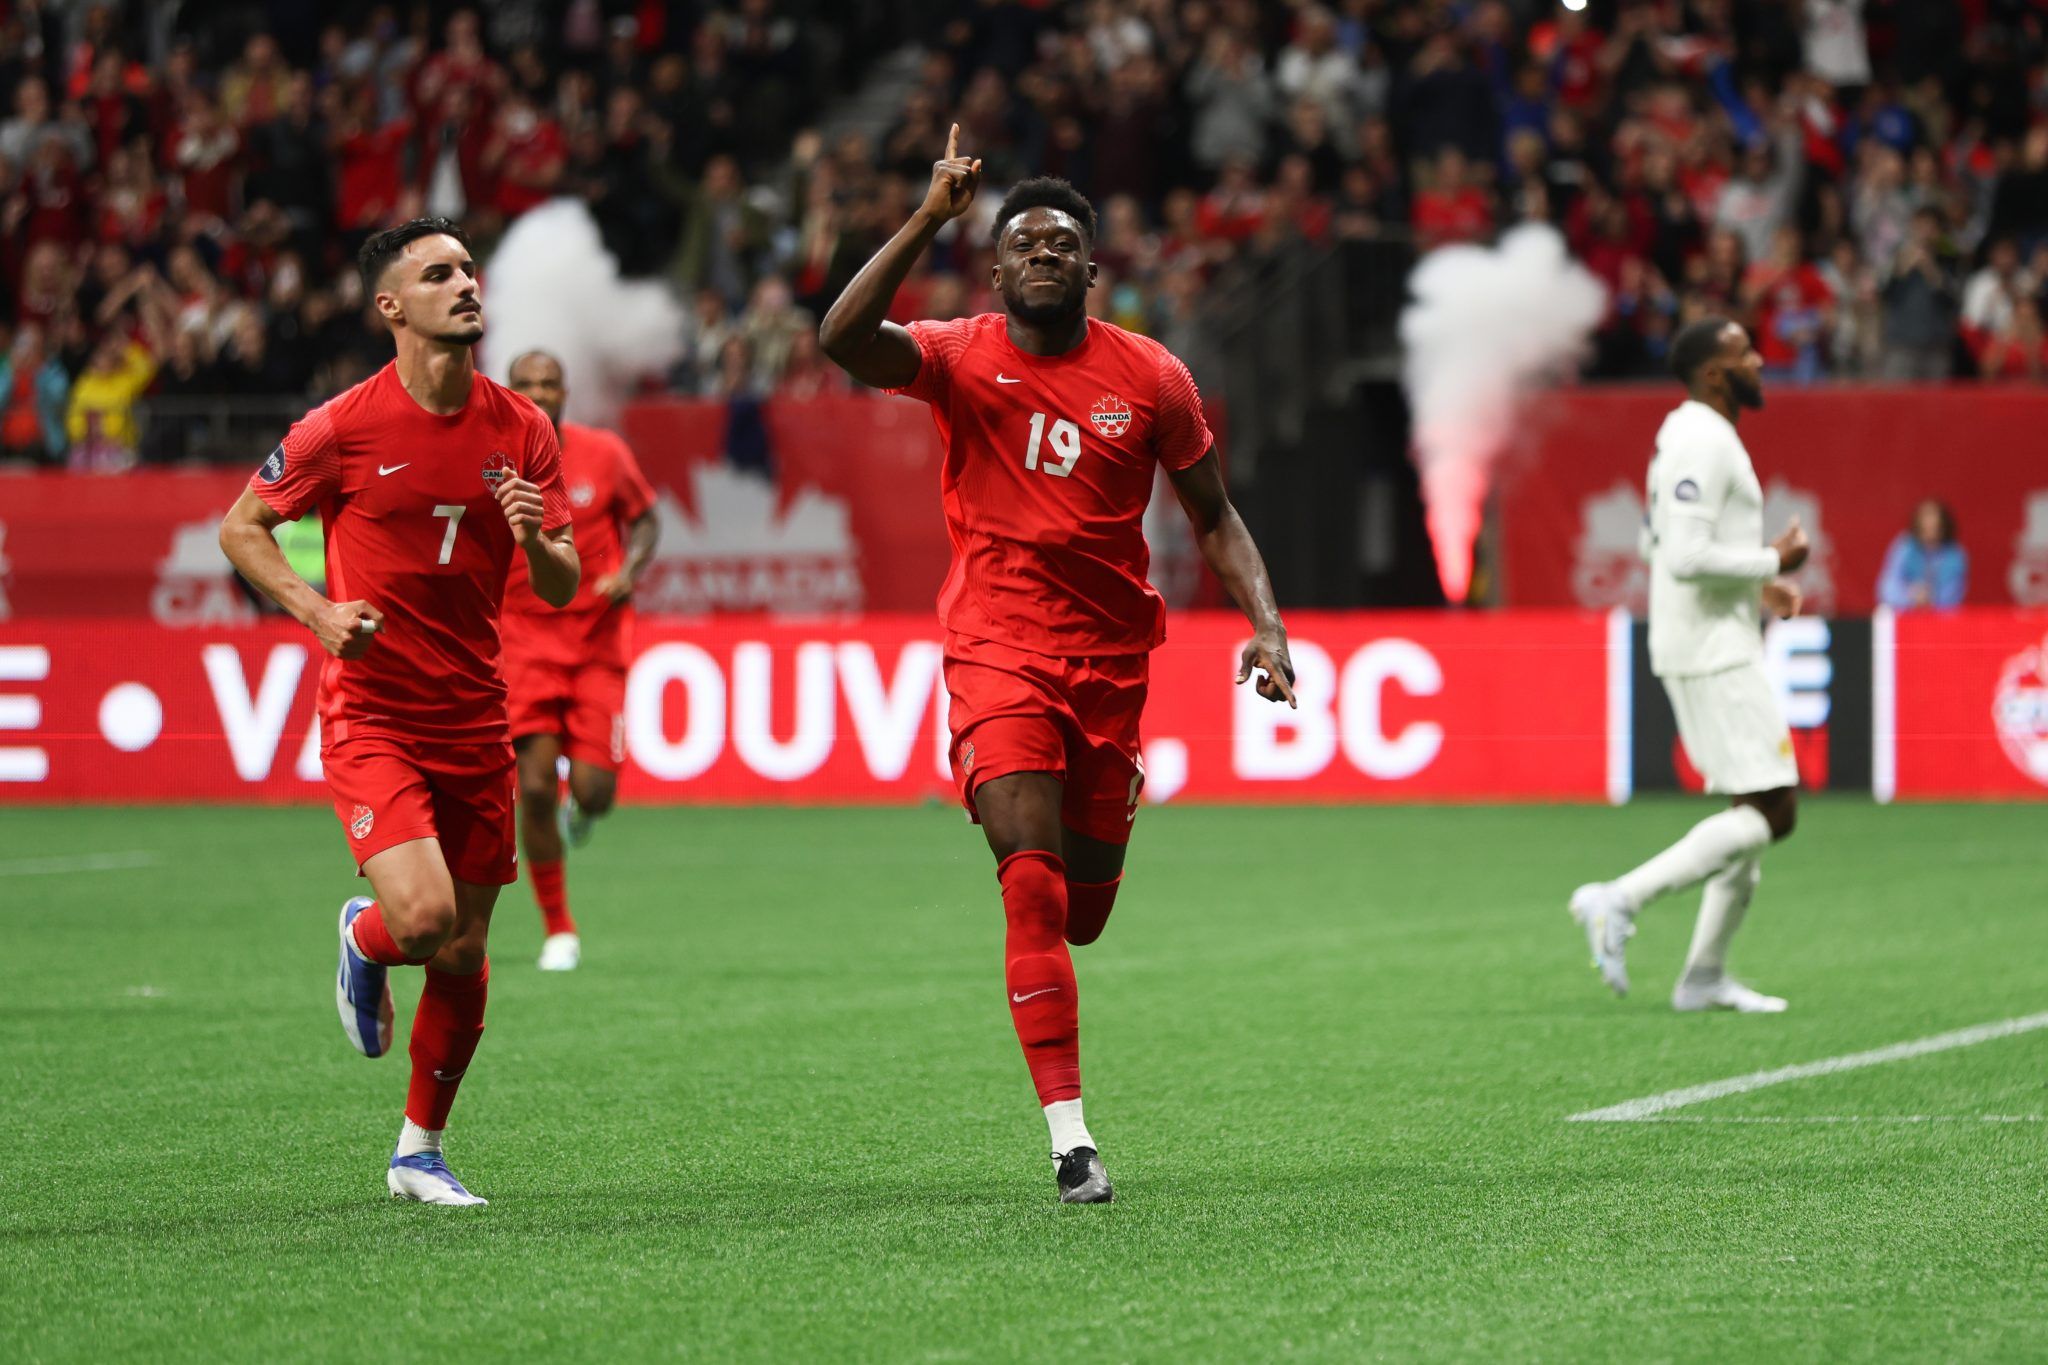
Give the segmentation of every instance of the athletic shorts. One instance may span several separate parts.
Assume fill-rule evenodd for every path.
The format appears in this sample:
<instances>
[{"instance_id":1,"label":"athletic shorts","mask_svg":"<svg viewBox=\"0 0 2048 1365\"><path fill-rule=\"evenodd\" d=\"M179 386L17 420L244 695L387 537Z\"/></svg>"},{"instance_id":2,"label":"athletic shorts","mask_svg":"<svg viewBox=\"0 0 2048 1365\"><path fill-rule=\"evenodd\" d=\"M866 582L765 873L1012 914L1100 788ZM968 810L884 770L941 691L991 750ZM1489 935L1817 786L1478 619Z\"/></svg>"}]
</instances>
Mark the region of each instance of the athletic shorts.
<instances>
[{"instance_id":1,"label":"athletic shorts","mask_svg":"<svg viewBox=\"0 0 2048 1365\"><path fill-rule=\"evenodd\" d=\"M511 734L515 741L533 735L561 736L564 751L571 760L617 773L624 762L624 722L625 672L623 666L609 660L570 664L549 660L515 660L508 655L504 666Z\"/></svg>"},{"instance_id":2,"label":"athletic shorts","mask_svg":"<svg viewBox=\"0 0 2048 1365\"><path fill-rule=\"evenodd\" d=\"M1064 783L1062 824L1086 836L1120 846L1128 841L1144 780L1139 733L1148 680L1148 656L1141 654L1075 658L1048 656L992 642L954 635L945 644L944 677L950 697L951 764L965 810L979 823L973 792L986 780L1021 772L1047 772Z\"/></svg>"},{"instance_id":3,"label":"athletic shorts","mask_svg":"<svg viewBox=\"0 0 2048 1365\"><path fill-rule=\"evenodd\" d=\"M420 838L437 838L453 878L476 885L505 885L517 879L514 807L517 784L513 753L507 744L435 745L376 736L340 740L322 752L323 769L359 872L372 856L398 844Z\"/></svg>"},{"instance_id":4,"label":"athletic shorts","mask_svg":"<svg viewBox=\"0 0 2048 1365\"><path fill-rule=\"evenodd\" d=\"M1689 759L1704 778L1709 792L1730 795L1755 794L1798 785L1798 772L1790 735L1770 683L1759 664L1746 664L1710 674L1662 679Z\"/></svg>"}]
</instances>

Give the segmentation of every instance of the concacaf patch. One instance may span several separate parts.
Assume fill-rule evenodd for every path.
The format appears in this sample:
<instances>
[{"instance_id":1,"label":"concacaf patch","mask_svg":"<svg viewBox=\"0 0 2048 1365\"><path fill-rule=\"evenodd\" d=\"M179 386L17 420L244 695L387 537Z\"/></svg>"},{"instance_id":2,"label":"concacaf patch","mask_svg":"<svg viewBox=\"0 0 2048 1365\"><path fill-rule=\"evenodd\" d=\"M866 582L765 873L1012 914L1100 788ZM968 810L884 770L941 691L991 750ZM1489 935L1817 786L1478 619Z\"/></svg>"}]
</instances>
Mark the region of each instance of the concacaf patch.
<instances>
[{"instance_id":1,"label":"concacaf patch","mask_svg":"<svg viewBox=\"0 0 2048 1365\"><path fill-rule=\"evenodd\" d=\"M282 478L286 470L287 460L285 449L280 442L259 468L258 477L264 484L277 484Z\"/></svg>"},{"instance_id":2,"label":"concacaf patch","mask_svg":"<svg viewBox=\"0 0 2048 1365\"><path fill-rule=\"evenodd\" d=\"M1696 502L1700 496L1699 485L1692 479L1683 479L1674 487L1674 496L1677 501Z\"/></svg>"},{"instance_id":3,"label":"concacaf patch","mask_svg":"<svg viewBox=\"0 0 2048 1365\"><path fill-rule=\"evenodd\" d=\"M1132 420L1132 413L1129 405L1117 395L1109 394L1097 399L1091 410L1090 419L1098 433L1109 439L1118 438L1128 430Z\"/></svg>"},{"instance_id":4,"label":"concacaf patch","mask_svg":"<svg viewBox=\"0 0 2048 1365\"><path fill-rule=\"evenodd\" d=\"M372 830L374 822L374 811L366 805L359 804L354 807L349 827L351 835L358 840L367 838Z\"/></svg>"},{"instance_id":5,"label":"concacaf patch","mask_svg":"<svg viewBox=\"0 0 2048 1365\"><path fill-rule=\"evenodd\" d=\"M482 467L482 477L485 483L494 493L508 476L512 473L512 462L504 452L494 451L485 460Z\"/></svg>"}]
</instances>

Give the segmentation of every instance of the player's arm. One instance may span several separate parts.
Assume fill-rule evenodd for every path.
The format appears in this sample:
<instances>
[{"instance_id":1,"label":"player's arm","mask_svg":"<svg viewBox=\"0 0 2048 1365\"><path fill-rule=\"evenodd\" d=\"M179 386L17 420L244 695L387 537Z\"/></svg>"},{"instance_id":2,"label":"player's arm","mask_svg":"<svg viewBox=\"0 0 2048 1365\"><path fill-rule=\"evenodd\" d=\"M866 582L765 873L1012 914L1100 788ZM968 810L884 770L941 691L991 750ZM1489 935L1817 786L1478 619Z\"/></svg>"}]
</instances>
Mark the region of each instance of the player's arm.
<instances>
[{"instance_id":1,"label":"player's arm","mask_svg":"<svg viewBox=\"0 0 2048 1365\"><path fill-rule=\"evenodd\" d=\"M1195 533L1203 558L1253 626L1254 635L1243 651L1238 682L1247 681L1255 669L1264 671L1256 686L1260 695L1274 702L1285 700L1290 707L1297 705L1292 688L1294 676L1284 628L1262 556L1228 495L1213 445L1194 465L1168 472L1176 493Z\"/></svg>"},{"instance_id":2,"label":"player's arm","mask_svg":"<svg viewBox=\"0 0 2048 1365\"><path fill-rule=\"evenodd\" d=\"M1725 451L1709 443L1685 442L1657 461L1660 485L1653 493L1668 510L1656 549L1665 569L1676 580L1689 583L1711 582L1763 584L1800 566L1807 555L1807 541L1797 519L1769 546L1755 547L1718 543L1713 532L1719 509L1724 505L1733 476L1730 458Z\"/></svg>"},{"instance_id":3,"label":"player's arm","mask_svg":"<svg viewBox=\"0 0 2048 1365\"><path fill-rule=\"evenodd\" d=\"M332 602L293 571L273 535L286 519L252 490L245 489L222 522L219 545L236 570L250 583L308 628L329 654L346 659L358 658L368 651L384 615L365 601Z\"/></svg>"},{"instance_id":4,"label":"player's arm","mask_svg":"<svg viewBox=\"0 0 2048 1365\"><path fill-rule=\"evenodd\" d=\"M864 265L827 312L819 331L820 348L838 365L864 384L879 388L903 388L916 380L921 366L921 351L908 330L885 319L892 300L917 260L945 223L961 214L970 206L981 179L981 161L957 156L958 124L953 124L944 158L934 164L931 184L924 201L902 228Z\"/></svg>"},{"instance_id":5,"label":"player's arm","mask_svg":"<svg viewBox=\"0 0 2048 1365\"><path fill-rule=\"evenodd\" d=\"M543 530L544 506L541 486L517 477L505 477L496 492L516 544L525 555L531 587L542 601L556 608L566 607L574 599L580 580L580 558L573 542L573 525L566 519L554 531Z\"/></svg>"},{"instance_id":6,"label":"player's arm","mask_svg":"<svg viewBox=\"0 0 2048 1365\"><path fill-rule=\"evenodd\" d=\"M600 579L593 586L593 591L615 603L622 602L631 597L640 578L652 560L659 539L659 525L656 513L650 508L629 523L623 562L619 570Z\"/></svg>"}]
</instances>

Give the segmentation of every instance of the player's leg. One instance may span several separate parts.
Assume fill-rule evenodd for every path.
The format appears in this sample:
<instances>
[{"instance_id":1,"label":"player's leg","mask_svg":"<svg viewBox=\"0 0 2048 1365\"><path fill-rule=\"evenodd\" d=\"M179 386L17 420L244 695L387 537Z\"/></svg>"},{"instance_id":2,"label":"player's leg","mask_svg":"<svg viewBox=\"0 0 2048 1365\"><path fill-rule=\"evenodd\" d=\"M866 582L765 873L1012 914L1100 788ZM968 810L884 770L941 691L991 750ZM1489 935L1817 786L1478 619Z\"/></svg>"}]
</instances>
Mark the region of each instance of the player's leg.
<instances>
[{"instance_id":1,"label":"player's leg","mask_svg":"<svg viewBox=\"0 0 2048 1365\"><path fill-rule=\"evenodd\" d=\"M1147 690L1148 660L1144 655L1073 661L1067 679L1076 732L1070 745L1062 814L1064 850L1068 867L1068 943L1079 947L1095 942L1104 931L1121 885L1125 854L1145 784L1138 734Z\"/></svg>"},{"instance_id":2,"label":"player's leg","mask_svg":"<svg viewBox=\"0 0 2048 1365\"><path fill-rule=\"evenodd\" d=\"M1626 994L1625 944L1634 931L1634 918L1652 901L1714 877L1759 854L1773 838L1773 824L1756 805L1738 803L1697 823L1677 842L1613 881L1580 886L1570 901L1571 912L1585 930L1596 966L1615 993ZM1768 786L1796 785L1788 737L1760 668L1746 667L1704 677L1665 680L1682 741L1696 768L1707 778L1709 790L1731 792L1762 789L1744 779L1758 771L1789 776Z\"/></svg>"},{"instance_id":3,"label":"player's leg","mask_svg":"<svg viewBox=\"0 0 2048 1365\"><path fill-rule=\"evenodd\" d=\"M1112 911L1121 882L1126 849L1123 844L1105 842L1067 827L1062 834L1067 876L1068 911L1065 938L1071 946L1086 946L1100 938Z\"/></svg>"},{"instance_id":4,"label":"player's leg","mask_svg":"<svg viewBox=\"0 0 2048 1365\"><path fill-rule=\"evenodd\" d=\"M1762 876L1759 856L1751 856L1716 873L1704 884L1700 910L1684 968L1673 994L1673 1007L1683 1011L1723 1008L1744 1012L1775 1013L1787 1008L1784 999L1759 993L1729 976L1726 969L1727 950L1741 924ZM1789 837L1796 824L1796 789L1788 788L1734 797L1735 805L1755 808L1769 823L1774 842Z\"/></svg>"},{"instance_id":5,"label":"player's leg","mask_svg":"<svg viewBox=\"0 0 2048 1365\"><path fill-rule=\"evenodd\" d=\"M575 672L567 705L564 731L570 764L569 795L563 806L563 833L570 846L580 848L588 842L596 820L609 813L616 801L616 775L624 761L624 668L601 660L589 663Z\"/></svg>"},{"instance_id":6,"label":"player's leg","mask_svg":"<svg viewBox=\"0 0 2048 1365\"><path fill-rule=\"evenodd\" d=\"M387 1178L393 1196L440 1204L479 1204L485 1202L467 1191L448 1169L442 1155L442 1138L454 1100L480 1041L488 992L487 934L499 889L516 877L513 800L516 777L498 745L436 755L431 790L455 908L455 923L429 962L409 1045L412 1070L400 1138Z\"/></svg>"},{"instance_id":7,"label":"player's leg","mask_svg":"<svg viewBox=\"0 0 2048 1365\"><path fill-rule=\"evenodd\" d=\"M544 941L539 965L545 970L566 970L575 966L581 950L577 927L570 910L566 887L565 849L558 821L559 763L563 743L554 733L531 733L515 739L519 790L518 818L521 841L525 853L527 877L543 919Z\"/></svg>"}]
</instances>

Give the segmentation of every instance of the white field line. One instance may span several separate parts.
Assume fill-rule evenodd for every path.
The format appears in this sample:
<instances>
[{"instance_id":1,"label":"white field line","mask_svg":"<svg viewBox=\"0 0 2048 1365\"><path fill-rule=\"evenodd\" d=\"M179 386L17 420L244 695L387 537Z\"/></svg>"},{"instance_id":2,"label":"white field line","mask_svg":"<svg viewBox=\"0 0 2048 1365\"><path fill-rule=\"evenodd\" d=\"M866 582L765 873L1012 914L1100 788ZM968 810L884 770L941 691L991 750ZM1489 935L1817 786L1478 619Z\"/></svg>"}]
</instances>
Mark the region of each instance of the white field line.
<instances>
[{"instance_id":1,"label":"white field line","mask_svg":"<svg viewBox=\"0 0 2048 1365\"><path fill-rule=\"evenodd\" d=\"M1727 1116L1662 1115L1635 1120L1644 1123L1697 1124L1841 1124L2002 1123L2036 1123L2048 1121L2048 1116L2038 1115L1836 1115L1814 1116Z\"/></svg>"},{"instance_id":2,"label":"white field line","mask_svg":"<svg viewBox=\"0 0 2048 1365\"><path fill-rule=\"evenodd\" d=\"M0 877L68 874L72 873L123 870L155 866L159 855L146 849L123 852L29 859L0 862Z\"/></svg>"},{"instance_id":3,"label":"white field line","mask_svg":"<svg viewBox=\"0 0 2048 1365\"><path fill-rule=\"evenodd\" d=\"M2048 1011L1940 1034L1867 1051L1763 1071L1678 1089L1568 1116L1570 1122L1641 1122L1678 1108L1781 1084L1899 1061L2048 1028Z\"/></svg>"}]
</instances>

